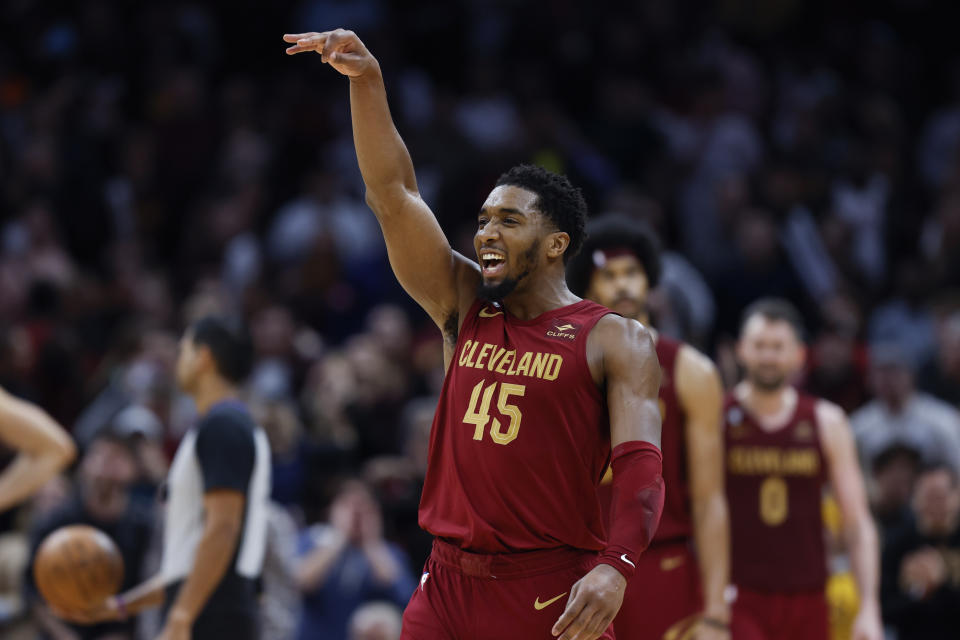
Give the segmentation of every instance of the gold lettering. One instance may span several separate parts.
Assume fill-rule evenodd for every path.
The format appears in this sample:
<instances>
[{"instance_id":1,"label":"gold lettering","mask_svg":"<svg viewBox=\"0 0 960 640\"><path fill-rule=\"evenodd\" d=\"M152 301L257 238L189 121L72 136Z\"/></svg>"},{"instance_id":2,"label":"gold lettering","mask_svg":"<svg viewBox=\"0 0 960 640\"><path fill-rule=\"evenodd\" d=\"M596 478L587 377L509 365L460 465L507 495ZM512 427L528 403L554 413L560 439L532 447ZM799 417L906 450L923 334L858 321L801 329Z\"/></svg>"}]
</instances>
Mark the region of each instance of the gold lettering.
<instances>
[{"instance_id":1,"label":"gold lettering","mask_svg":"<svg viewBox=\"0 0 960 640\"><path fill-rule=\"evenodd\" d=\"M464 366L468 358L468 351L473 343L473 340L467 340L464 344L459 361L459 366Z\"/></svg>"},{"instance_id":2,"label":"gold lettering","mask_svg":"<svg viewBox=\"0 0 960 640\"><path fill-rule=\"evenodd\" d=\"M521 358L518 365L517 372L516 370L517 375L521 375L529 376L530 363L533 355L532 352L525 352Z\"/></svg>"},{"instance_id":3,"label":"gold lettering","mask_svg":"<svg viewBox=\"0 0 960 640\"><path fill-rule=\"evenodd\" d=\"M786 450L775 447L733 447L728 454L728 465L731 472L735 474L750 475L796 475L806 476L815 475L820 472L820 460L816 450L808 448L802 449L790 449Z\"/></svg>"},{"instance_id":4,"label":"gold lettering","mask_svg":"<svg viewBox=\"0 0 960 640\"><path fill-rule=\"evenodd\" d=\"M546 363L548 359L548 354L538 352L530 368L530 376L533 377L542 378Z\"/></svg>"},{"instance_id":5,"label":"gold lettering","mask_svg":"<svg viewBox=\"0 0 960 640\"><path fill-rule=\"evenodd\" d=\"M493 371L497 363L503 356L506 350L504 348L500 347L493 356L492 355L487 365L487 370Z\"/></svg>"},{"instance_id":6,"label":"gold lettering","mask_svg":"<svg viewBox=\"0 0 960 640\"><path fill-rule=\"evenodd\" d=\"M495 346L488 343L484 343L477 357L474 367L479 369L483 367L483 362L489 353L489 351Z\"/></svg>"},{"instance_id":7,"label":"gold lettering","mask_svg":"<svg viewBox=\"0 0 960 640\"><path fill-rule=\"evenodd\" d=\"M474 341L472 346L465 365L467 367L474 367L474 363L473 359L477 348L479 346L479 342Z\"/></svg>"},{"instance_id":8,"label":"gold lettering","mask_svg":"<svg viewBox=\"0 0 960 640\"><path fill-rule=\"evenodd\" d=\"M544 379L550 381L555 380L558 376L563 360L559 354L552 354L549 358L544 374Z\"/></svg>"},{"instance_id":9,"label":"gold lettering","mask_svg":"<svg viewBox=\"0 0 960 640\"><path fill-rule=\"evenodd\" d=\"M515 354L515 350L511 350L506 352L500 360L499 364L496 369L496 372L507 375L512 375L513 373L512 367ZM505 369L506 365L510 367L509 371ZM509 365L506 364L509 360Z\"/></svg>"}]
</instances>

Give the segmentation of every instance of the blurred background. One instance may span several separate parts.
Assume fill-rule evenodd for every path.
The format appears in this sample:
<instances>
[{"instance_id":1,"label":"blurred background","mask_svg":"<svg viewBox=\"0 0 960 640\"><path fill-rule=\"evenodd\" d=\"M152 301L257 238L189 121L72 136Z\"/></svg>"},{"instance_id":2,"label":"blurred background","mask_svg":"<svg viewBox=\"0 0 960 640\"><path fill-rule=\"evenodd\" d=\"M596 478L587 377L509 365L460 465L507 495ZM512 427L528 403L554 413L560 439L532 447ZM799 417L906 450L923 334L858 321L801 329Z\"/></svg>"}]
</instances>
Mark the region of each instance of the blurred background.
<instances>
[{"instance_id":1,"label":"blurred background","mask_svg":"<svg viewBox=\"0 0 960 640\"><path fill-rule=\"evenodd\" d=\"M59 624L40 606L28 579L30 550L44 533L65 522L94 522L122 543L130 585L154 570L161 511L155 497L173 450L195 415L172 381L177 338L190 319L211 311L241 311L250 322L258 357L248 396L273 445L275 510L264 588L265 638L390 639L430 547L415 518L432 415L443 375L440 333L400 289L390 271L376 221L365 205L351 137L346 82L311 56L285 57L282 33L345 27L356 31L382 63L395 119L417 165L420 188L456 248L471 256L475 214L500 172L523 161L569 174L595 213L617 211L650 223L665 241L665 277L652 302L657 326L714 356L729 386L739 377L732 347L741 309L759 296L784 295L800 307L809 326L809 363L799 384L850 411L884 545L884 606L891 637L908 638L919 618L944 626L960 615L960 499L955 472L960 463L960 57L947 4L924 0L827 2L788 0L521 1L515 0L84 1L8 0L0 4L0 386L40 404L72 431L83 452L74 469L16 512L0 515L0 634L5 638L149 638L157 620L84 631ZM899 534L905 528L939 542L940 566ZM838 640L854 595L840 585L834 615ZM331 562L318 562L336 527L351 541ZM899 577L906 571L928 575L926 592L901 591ZM843 575L843 549L836 549L835 569Z\"/></svg>"}]
</instances>

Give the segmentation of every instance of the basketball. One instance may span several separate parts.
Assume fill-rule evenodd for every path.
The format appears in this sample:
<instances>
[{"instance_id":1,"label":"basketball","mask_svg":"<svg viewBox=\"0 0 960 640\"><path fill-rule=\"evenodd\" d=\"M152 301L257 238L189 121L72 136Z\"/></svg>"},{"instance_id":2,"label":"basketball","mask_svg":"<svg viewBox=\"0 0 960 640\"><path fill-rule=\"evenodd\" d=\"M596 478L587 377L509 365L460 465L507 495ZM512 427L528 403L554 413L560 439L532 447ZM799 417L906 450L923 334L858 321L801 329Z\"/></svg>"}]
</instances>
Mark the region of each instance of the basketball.
<instances>
[{"instance_id":1,"label":"basketball","mask_svg":"<svg viewBox=\"0 0 960 640\"><path fill-rule=\"evenodd\" d=\"M38 548L34 562L34 578L39 591L46 601L55 608L70 612L81 612L89 609L118 592L122 584L124 571L123 560L117 547L110 537L94 527L83 525L72 525L59 528L47 536Z\"/></svg>"}]
</instances>

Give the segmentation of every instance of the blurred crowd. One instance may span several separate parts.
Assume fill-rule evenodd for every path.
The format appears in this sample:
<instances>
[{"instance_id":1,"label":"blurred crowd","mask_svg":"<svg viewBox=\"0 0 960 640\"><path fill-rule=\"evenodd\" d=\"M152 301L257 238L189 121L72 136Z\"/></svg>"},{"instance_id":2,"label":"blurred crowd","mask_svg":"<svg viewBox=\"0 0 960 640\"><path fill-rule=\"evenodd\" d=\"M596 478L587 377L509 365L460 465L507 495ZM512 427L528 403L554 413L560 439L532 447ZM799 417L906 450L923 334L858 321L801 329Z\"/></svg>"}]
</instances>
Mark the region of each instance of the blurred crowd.
<instances>
[{"instance_id":1,"label":"blurred crowd","mask_svg":"<svg viewBox=\"0 0 960 640\"><path fill-rule=\"evenodd\" d=\"M421 190L456 248L471 256L475 211L501 171L524 160L566 173L582 187L593 212L618 211L652 225L665 242L665 272L652 309L660 330L693 343L715 357L728 386L739 376L732 346L742 308L761 295L787 296L803 310L809 327L808 366L798 384L850 411L884 546L883 604L886 623L901 638L937 638L960 617L960 63L944 2L912 0L837 3L790 0L662 0L591 2L318 0L158 2L13 0L0 6L0 385L43 406L72 432L84 453L72 474L49 486L26 508L0 516L0 635L27 638L129 638L133 625L83 631L55 621L22 582L32 545L61 522L91 521L122 541L130 585L156 566L157 494L171 454L195 413L172 383L177 335L189 320L211 311L240 311L249 320L258 357L248 397L272 444L275 511L264 588L265 638L396 639L401 611L431 544L415 519L430 426L443 372L440 334L400 290L389 269L376 221L366 207L351 140L346 83L312 56L284 57L281 34L342 26L356 30L381 62L398 126L413 154Z\"/></svg>"}]
</instances>

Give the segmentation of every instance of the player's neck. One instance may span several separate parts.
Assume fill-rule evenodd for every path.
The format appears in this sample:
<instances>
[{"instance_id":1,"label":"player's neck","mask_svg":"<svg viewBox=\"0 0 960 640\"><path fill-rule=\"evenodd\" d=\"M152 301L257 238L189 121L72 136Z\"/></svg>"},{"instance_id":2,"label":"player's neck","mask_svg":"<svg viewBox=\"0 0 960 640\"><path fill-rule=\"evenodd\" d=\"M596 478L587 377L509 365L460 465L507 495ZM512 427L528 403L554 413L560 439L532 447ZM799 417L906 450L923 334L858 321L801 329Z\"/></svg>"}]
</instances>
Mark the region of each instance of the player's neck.
<instances>
[{"instance_id":1,"label":"player's neck","mask_svg":"<svg viewBox=\"0 0 960 640\"><path fill-rule=\"evenodd\" d=\"M216 404L225 400L237 398L239 394L237 387L217 376L208 376L199 381L197 387L192 394L193 399L199 415L203 416Z\"/></svg>"},{"instance_id":2,"label":"player's neck","mask_svg":"<svg viewBox=\"0 0 960 640\"><path fill-rule=\"evenodd\" d=\"M543 278L527 283L503 299L503 305L512 316L520 320L529 320L552 310L578 302L579 298L569 291L563 278Z\"/></svg>"},{"instance_id":3,"label":"player's neck","mask_svg":"<svg viewBox=\"0 0 960 640\"><path fill-rule=\"evenodd\" d=\"M740 403L766 428L775 429L785 425L795 410L798 402L798 394L793 387L787 386L771 391L760 389L747 381L743 381L735 389L735 395Z\"/></svg>"}]
</instances>

